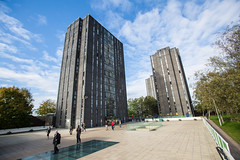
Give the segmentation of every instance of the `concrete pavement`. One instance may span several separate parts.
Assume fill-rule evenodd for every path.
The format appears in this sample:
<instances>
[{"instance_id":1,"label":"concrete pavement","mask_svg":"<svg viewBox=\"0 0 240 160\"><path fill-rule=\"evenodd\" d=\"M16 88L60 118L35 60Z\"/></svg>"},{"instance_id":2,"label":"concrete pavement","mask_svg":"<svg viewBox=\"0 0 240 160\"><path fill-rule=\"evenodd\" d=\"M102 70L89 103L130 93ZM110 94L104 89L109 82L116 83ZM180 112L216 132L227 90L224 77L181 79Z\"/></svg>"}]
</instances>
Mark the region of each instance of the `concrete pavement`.
<instances>
[{"instance_id":1,"label":"concrete pavement","mask_svg":"<svg viewBox=\"0 0 240 160\"><path fill-rule=\"evenodd\" d=\"M83 132L81 136L82 142L93 140L98 140L119 142L117 144L81 158L79 159L97 159L101 160L109 159L113 160L124 159L150 159L183 160L216 160L221 159L216 149L217 146L206 127L205 126L202 121L177 121L173 122L163 122L163 126L155 131L126 131L126 125L122 125L122 128L116 127L113 132L110 127L108 131L103 127L87 129L87 132ZM50 135L50 140L48 140L45 131L40 131L38 132L34 132L0 136L0 159L18 159L53 150L52 139L54 132L53 130ZM67 129L58 129L62 136L60 147L61 148L76 144L75 132L70 136Z\"/></svg>"}]
</instances>

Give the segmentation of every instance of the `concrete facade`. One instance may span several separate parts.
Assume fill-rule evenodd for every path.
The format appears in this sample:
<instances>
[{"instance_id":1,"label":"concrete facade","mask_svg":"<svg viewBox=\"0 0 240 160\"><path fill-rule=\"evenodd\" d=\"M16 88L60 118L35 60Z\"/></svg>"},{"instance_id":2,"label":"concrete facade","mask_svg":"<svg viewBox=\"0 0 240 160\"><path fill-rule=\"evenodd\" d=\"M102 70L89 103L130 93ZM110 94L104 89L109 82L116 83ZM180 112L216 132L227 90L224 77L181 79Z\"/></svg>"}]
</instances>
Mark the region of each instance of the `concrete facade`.
<instances>
[{"instance_id":1,"label":"concrete facade","mask_svg":"<svg viewBox=\"0 0 240 160\"><path fill-rule=\"evenodd\" d=\"M188 113L191 117L193 114L193 110L192 103L187 83L179 51L177 48L171 48L167 47L157 51L155 54L150 57L152 66L153 75L155 86L159 110L159 114L162 116L175 116L177 115L182 116L186 116Z\"/></svg>"},{"instance_id":2,"label":"concrete facade","mask_svg":"<svg viewBox=\"0 0 240 160\"><path fill-rule=\"evenodd\" d=\"M57 105L56 116L56 127L68 128L71 126L75 127L82 124L84 122L87 127L103 126L106 118L117 118L124 121L128 119L125 74L123 48L123 44L92 17L89 15L83 19L79 18L69 26L66 33L63 54L60 78L59 85Z\"/></svg>"},{"instance_id":3,"label":"concrete facade","mask_svg":"<svg viewBox=\"0 0 240 160\"><path fill-rule=\"evenodd\" d=\"M151 96L155 98L156 99L157 99L155 87L153 75L151 75L150 78L146 79L145 82L146 84L147 96Z\"/></svg>"}]
</instances>

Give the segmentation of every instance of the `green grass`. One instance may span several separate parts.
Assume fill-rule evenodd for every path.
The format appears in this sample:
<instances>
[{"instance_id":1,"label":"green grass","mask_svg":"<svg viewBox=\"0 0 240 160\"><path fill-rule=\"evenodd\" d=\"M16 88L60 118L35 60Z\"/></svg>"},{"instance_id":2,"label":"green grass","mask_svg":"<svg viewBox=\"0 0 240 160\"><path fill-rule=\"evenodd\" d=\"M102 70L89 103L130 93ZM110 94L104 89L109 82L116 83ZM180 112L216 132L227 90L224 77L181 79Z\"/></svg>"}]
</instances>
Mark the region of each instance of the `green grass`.
<instances>
[{"instance_id":1,"label":"green grass","mask_svg":"<svg viewBox=\"0 0 240 160\"><path fill-rule=\"evenodd\" d=\"M222 129L226 133L239 144L240 144L240 122L238 121L231 121L231 119L238 119L240 115L240 114L236 114L234 115L223 115L224 123L222 126L219 125L219 121L217 116L215 115L211 115L210 119Z\"/></svg>"}]
</instances>

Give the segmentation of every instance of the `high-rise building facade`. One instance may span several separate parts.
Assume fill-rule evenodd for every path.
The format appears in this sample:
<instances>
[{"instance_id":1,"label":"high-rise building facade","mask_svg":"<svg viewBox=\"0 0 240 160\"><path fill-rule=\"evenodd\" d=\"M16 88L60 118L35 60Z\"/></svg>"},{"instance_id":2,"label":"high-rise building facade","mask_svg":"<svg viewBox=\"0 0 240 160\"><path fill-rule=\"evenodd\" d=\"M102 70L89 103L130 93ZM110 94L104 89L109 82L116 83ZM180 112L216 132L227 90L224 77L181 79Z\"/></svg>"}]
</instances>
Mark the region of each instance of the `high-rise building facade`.
<instances>
[{"instance_id":1,"label":"high-rise building facade","mask_svg":"<svg viewBox=\"0 0 240 160\"><path fill-rule=\"evenodd\" d=\"M156 98L157 100L155 87L153 75L151 75L150 78L149 78L145 80L146 86L147 96L151 96L155 98L155 100Z\"/></svg>"},{"instance_id":2,"label":"high-rise building facade","mask_svg":"<svg viewBox=\"0 0 240 160\"><path fill-rule=\"evenodd\" d=\"M79 18L71 24L68 28L65 36L65 40L63 54L57 102L56 115L56 126L59 127L68 128L71 126L75 127L84 123L89 127L102 126L107 118L115 118L123 120L121 121L126 121L128 117L127 106L126 86L124 65L123 44L92 17L89 15L83 19Z\"/></svg>"},{"instance_id":3,"label":"high-rise building facade","mask_svg":"<svg viewBox=\"0 0 240 160\"><path fill-rule=\"evenodd\" d=\"M193 115L193 109L190 95L185 75L179 51L177 48L171 48L167 47L157 51L155 54L150 57L151 61L154 81L155 85L157 100L158 102L159 114L163 116L174 116L178 115L180 116Z\"/></svg>"}]
</instances>

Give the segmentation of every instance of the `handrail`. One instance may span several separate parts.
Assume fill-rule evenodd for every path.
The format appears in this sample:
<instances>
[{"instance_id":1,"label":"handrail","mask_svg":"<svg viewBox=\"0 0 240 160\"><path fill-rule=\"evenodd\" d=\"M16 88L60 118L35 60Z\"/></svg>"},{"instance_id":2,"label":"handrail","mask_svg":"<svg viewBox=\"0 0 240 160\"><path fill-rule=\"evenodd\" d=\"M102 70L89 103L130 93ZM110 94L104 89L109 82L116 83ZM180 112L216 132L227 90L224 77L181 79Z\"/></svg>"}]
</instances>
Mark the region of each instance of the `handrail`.
<instances>
[{"instance_id":1,"label":"handrail","mask_svg":"<svg viewBox=\"0 0 240 160\"><path fill-rule=\"evenodd\" d=\"M233 159L233 157L231 155L228 143L221 137L223 136L220 136L216 130L210 125L204 117L202 118L204 123L208 129L211 134L211 135L219 147L221 147L224 151L228 152L226 154L231 158L229 159Z\"/></svg>"},{"instance_id":2,"label":"handrail","mask_svg":"<svg viewBox=\"0 0 240 160\"><path fill-rule=\"evenodd\" d=\"M207 127L215 141L218 145L219 147L224 148L229 152L230 152L230 150L227 142L219 135L217 131L215 131L215 129L207 122L205 118L203 118L203 121L204 123Z\"/></svg>"}]
</instances>

